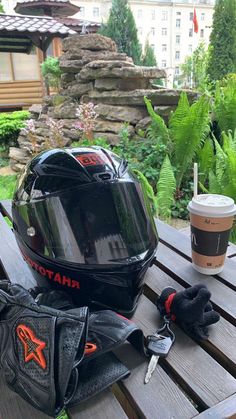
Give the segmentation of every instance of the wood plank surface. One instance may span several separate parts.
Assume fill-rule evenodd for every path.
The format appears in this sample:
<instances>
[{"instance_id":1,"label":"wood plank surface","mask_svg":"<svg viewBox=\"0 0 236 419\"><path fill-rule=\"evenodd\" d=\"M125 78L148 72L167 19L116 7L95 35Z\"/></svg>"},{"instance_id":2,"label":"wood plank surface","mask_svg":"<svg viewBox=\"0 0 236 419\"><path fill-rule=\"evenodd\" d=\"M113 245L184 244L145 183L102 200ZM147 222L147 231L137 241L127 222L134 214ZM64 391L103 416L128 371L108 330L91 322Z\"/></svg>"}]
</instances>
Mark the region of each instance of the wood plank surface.
<instances>
[{"instance_id":1,"label":"wood plank surface","mask_svg":"<svg viewBox=\"0 0 236 419\"><path fill-rule=\"evenodd\" d=\"M0 251L0 260L4 268L4 270L8 278L14 283L18 283L27 288L33 287L37 284L31 273L27 265L23 260L21 255L13 233L7 224L0 212L0 236L1 240Z\"/></svg>"},{"instance_id":2,"label":"wood plank surface","mask_svg":"<svg viewBox=\"0 0 236 419\"><path fill-rule=\"evenodd\" d=\"M230 372L236 376L236 350L232 350L232 348L236 348L236 330L234 325L233 325L222 317L221 317L219 322L209 327L209 339L201 345L208 350L212 355L216 357L218 361L227 368ZM164 288L170 286L177 290L175 291L180 291L185 288L179 284L171 277L155 266L153 266L147 271L146 278L146 288L145 292L149 294L153 302L156 302L158 296Z\"/></svg>"},{"instance_id":3,"label":"wood plank surface","mask_svg":"<svg viewBox=\"0 0 236 419\"><path fill-rule=\"evenodd\" d=\"M197 410L186 396L163 369L160 365L158 365L149 383L144 385L144 378L147 370L148 360L141 355L128 343L115 351L120 360L131 370L131 375L126 379L122 381L121 388L125 395L128 399L130 404L135 410L137 417L146 418L162 418L169 419L173 418L184 419L191 418L197 414Z\"/></svg>"},{"instance_id":4,"label":"wood plank surface","mask_svg":"<svg viewBox=\"0 0 236 419\"><path fill-rule=\"evenodd\" d=\"M159 242L156 257L156 264L163 270L183 285L192 286L201 282L207 286L212 295L211 300L217 308L217 310L234 324L236 324L236 314L235 291L219 281L218 278L211 276L199 274L196 270L194 270L191 263L172 250L168 248L163 244ZM236 269L236 263L235 265L234 277L236 277L235 273Z\"/></svg>"},{"instance_id":5,"label":"wood plank surface","mask_svg":"<svg viewBox=\"0 0 236 419\"><path fill-rule=\"evenodd\" d=\"M196 419L236 419L236 394L233 395L227 399L221 402L215 406L209 409L196 416Z\"/></svg>"},{"instance_id":6,"label":"wood plank surface","mask_svg":"<svg viewBox=\"0 0 236 419\"><path fill-rule=\"evenodd\" d=\"M204 408L213 406L236 392L236 379L230 374L196 343L186 335L174 324L173 329L176 335L176 340L166 359L160 360L160 363L164 365L183 389ZM146 297L142 296L133 319L142 329L145 335L152 333L163 324L155 305L147 301ZM153 375L157 374L156 370Z\"/></svg>"},{"instance_id":7,"label":"wood plank surface","mask_svg":"<svg viewBox=\"0 0 236 419\"><path fill-rule=\"evenodd\" d=\"M190 242L188 237L177 230L176 229L157 219L156 220L156 225L160 240L175 250L175 251L180 253L189 260L191 260L191 247ZM224 282L235 290L236 290L236 277L235 273L236 267L235 263L234 258L227 258L227 262L224 267L223 271L216 276L223 282ZM202 275L203 279L207 275Z\"/></svg>"},{"instance_id":8,"label":"wood plank surface","mask_svg":"<svg viewBox=\"0 0 236 419\"><path fill-rule=\"evenodd\" d=\"M117 400L109 388L101 393L78 406L73 408L69 409L69 415L70 419L127 419L127 415L125 413Z\"/></svg>"}]
</instances>

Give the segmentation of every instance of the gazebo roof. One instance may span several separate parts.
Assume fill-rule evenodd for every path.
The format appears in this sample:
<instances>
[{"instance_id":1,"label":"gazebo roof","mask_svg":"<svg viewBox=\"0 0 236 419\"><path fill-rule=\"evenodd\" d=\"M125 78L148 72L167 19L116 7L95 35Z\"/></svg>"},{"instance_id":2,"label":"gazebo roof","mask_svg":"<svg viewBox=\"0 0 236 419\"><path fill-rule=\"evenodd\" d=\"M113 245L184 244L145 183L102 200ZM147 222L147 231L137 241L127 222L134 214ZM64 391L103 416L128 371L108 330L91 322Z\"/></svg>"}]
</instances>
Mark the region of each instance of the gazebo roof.
<instances>
[{"instance_id":1,"label":"gazebo roof","mask_svg":"<svg viewBox=\"0 0 236 419\"><path fill-rule=\"evenodd\" d=\"M50 17L42 17L28 16L12 15L0 14L0 52L16 52L29 53L33 45L35 45L43 51L45 52L54 37L58 37L62 38L77 33L63 24Z\"/></svg>"},{"instance_id":2,"label":"gazebo roof","mask_svg":"<svg viewBox=\"0 0 236 419\"><path fill-rule=\"evenodd\" d=\"M93 33L97 32L100 27L101 27L101 23L97 22L84 21L84 20L69 17L65 17L61 18L61 17L56 19L57 21L62 23L71 29L75 30L77 32L82 34L89 33Z\"/></svg>"},{"instance_id":3,"label":"gazebo roof","mask_svg":"<svg viewBox=\"0 0 236 419\"><path fill-rule=\"evenodd\" d=\"M14 10L18 13L25 15L35 15L40 16L45 15L53 17L70 16L76 13L80 10L80 7L73 4L68 0L21 0L17 2Z\"/></svg>"}]
</instances>

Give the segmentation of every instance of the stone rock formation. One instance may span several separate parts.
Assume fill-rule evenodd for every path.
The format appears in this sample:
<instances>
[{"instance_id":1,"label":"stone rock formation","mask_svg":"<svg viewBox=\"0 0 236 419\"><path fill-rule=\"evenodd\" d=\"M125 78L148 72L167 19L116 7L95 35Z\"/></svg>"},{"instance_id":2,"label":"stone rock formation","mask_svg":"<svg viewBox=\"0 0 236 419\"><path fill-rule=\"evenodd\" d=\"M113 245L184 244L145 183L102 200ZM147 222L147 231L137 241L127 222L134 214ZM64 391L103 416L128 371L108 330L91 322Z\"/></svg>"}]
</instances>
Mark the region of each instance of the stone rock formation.
<instances>
[{"instance_id":1,"label":"stone rock formation","mask_svg":"<svg viewBox=\"0 0 236 419\"><path fill-rule=\"evenodd\" d=\"M150 98L157 112L165 118L177 106L181 90L169 89L153 87L153 80L165 78L165 72L155 67L146 67L136 66L131 58L125 54L117 52L116 44L111 39L98 34L91 34L87 35L75 35L63 40L63 54L60 58L60 67L62 72L60 93L54 96L44 98L42 105L33 105L30 109L32 117L35 121L35 134L37 141L37 152L45 146L45 139L48 135L48 128L45 121L49 117L63 125L62 130L64 138L64 145L69 145L72 141L81 139L81 135L74 127L77 120L76 111L80 103L93 102L96 106L95 110L98 116L95 122L94 137L104 137L112 144L116 144L119 140L119 133L125 123L131 138L138 133L139 129L145 129L150 122L144 101L144 96ZM18 139L20 149L11 148L10 155L10 165L15 170L20 170L32 155L32 145L29 137L22 131ZM188 95L190 102L196 97L196 93L188 91Z\"/></svg>"}]
</instances>

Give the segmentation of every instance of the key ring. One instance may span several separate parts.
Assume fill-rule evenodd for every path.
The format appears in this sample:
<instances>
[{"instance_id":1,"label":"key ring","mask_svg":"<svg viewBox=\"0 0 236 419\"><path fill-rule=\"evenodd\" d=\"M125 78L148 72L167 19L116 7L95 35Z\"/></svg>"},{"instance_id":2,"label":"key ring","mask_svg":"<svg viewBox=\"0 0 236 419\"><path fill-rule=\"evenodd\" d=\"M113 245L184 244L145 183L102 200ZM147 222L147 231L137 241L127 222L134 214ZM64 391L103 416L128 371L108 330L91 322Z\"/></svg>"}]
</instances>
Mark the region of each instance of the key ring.
<instances>
[{"instance_id":1,"label":"key ring","mask_svg":"<svg viewBox=\"0 0 236 419\"><path fill-rule=\"evenodd\" d=\"M170 324L171 320L169 316L167 315L165 315L164 318L164 326L159 329L157 329L154 335L149 335L145 338L149 341L155 339L155 336L158 340L158 335L163 335L163 333L165 332L168 334L163 336L165 336L170 337L172 341L173 344L175 340L175 335L173 331L170 328Z\"/></svg>"}]
</instances>

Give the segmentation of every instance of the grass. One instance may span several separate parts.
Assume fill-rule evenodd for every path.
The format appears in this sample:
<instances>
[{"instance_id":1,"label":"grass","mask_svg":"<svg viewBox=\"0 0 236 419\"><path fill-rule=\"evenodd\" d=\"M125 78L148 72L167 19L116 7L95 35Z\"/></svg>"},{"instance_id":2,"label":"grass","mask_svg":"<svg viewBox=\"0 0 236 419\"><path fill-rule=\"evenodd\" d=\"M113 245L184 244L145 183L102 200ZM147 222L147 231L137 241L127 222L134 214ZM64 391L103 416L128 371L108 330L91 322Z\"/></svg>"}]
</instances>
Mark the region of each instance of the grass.
<instances>
[{"instance_id":1,"label":"grass","mask_svg":"<svg viewBox=\"0 0 236 419\"><path fill-rule=\"evenodd\" d=\"M8 199L12 199L15 188L17 177L17 175L8 175L6 176L0 176L0 198L1 200Z\"/></svg>"}]
</instances>

